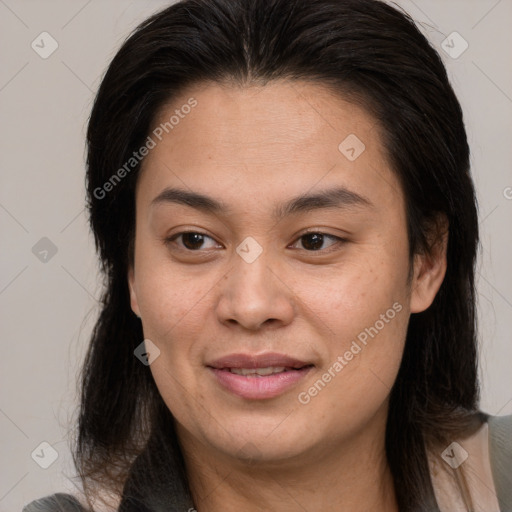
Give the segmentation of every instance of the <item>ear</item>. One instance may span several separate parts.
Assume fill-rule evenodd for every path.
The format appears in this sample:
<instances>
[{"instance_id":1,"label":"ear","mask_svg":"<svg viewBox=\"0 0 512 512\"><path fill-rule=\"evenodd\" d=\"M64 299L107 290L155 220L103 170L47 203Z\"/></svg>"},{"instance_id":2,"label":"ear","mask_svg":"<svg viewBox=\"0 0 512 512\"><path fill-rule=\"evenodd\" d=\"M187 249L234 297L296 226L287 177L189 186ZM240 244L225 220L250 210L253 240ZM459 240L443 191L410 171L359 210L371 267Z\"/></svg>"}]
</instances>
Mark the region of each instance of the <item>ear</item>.
<instances>
[{"instance_id":1,"label":"ear","mask_svg":"<svg viewBox=\"0 0 512 512\"><path fill-rule=\"evenodd\" d=\"M132 311L140 318L140 312L138 304L137 297L135 289L135 283L134 270L133 265L129 267L128 276L128 281L130 297L130 302Z\"/></svg>"},{"instance_id":2,"label":"ear","mask_svg":"<svg viewBox=\"0 0 512 512\"><path fill-rule=\"evenodd\" d=\"M431 224L429 228L428 239L428 246L425 251L414 256L414 264L411 290L410 309L411 313L418 313L426 310L432 303L440 288L446 274L447 260L447 250L449 231L448 219L443 215L437 217Z\"/></svg>"}]
</instances>

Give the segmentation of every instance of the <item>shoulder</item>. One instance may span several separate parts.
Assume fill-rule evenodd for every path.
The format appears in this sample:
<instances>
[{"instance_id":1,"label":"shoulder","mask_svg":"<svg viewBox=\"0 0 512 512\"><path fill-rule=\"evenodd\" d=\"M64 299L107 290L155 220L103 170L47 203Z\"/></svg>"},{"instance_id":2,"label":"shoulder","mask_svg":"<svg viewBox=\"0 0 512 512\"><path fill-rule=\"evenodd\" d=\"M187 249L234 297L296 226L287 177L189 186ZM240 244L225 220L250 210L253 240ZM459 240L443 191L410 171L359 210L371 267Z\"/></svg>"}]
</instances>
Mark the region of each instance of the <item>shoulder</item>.
<instances>
[{"instance_id":1,"label":"shoulder","mask_svg":"<svg viewBox=\"0 0 512 512\"><path fill-rule=\"evenodd\" d=\"M57 493L31 502L23 508L22 512L88 512L79 502L76 498L69 494Z\"/></svg>"},{"instance_id":2,"label":"shoulder","mask_svg":"<svg viewBox=\"0 0 512 512\"><path fill-rule=\"evenodd\" d=\"M512 414L507 416L489 416L488 420L491 436L493 441L504 448L510 451L512 450L512 446L510 442L512 435Z\"/></svg>"},{"instance_id":3,"label":"shoulder","mask_svg":"<svg viewBox=\"0 0 512 512\"><path fill-rule=\"evenodd\" d=\"M512 483L512 415L506 416L489 416L488 420L489 430L489 447L491 459L498 469L508 470L507 472Z\"/></svg>"},{"instance_id":4,"label":"shoulder","mask_svg":"<svg viewBox=\"0 0 512 512\"><path fill-rule=\"evenodd\" d=\"M493 477L500 503L501 509L505 511L512 511L512 415L506 416L489 416L488 420L489 430L489 452Z\"/></svg>"}]
</instances>

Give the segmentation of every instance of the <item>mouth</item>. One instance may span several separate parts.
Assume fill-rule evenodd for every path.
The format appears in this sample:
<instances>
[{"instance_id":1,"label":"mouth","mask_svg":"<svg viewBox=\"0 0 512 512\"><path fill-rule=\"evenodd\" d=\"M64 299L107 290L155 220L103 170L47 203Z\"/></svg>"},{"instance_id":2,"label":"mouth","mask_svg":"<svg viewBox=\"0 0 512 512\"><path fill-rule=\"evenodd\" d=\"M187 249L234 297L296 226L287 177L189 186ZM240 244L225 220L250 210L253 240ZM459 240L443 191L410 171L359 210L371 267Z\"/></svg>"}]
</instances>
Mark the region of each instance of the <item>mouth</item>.
<instances>
[{"instance_id":1,"label":"mouth","mask_svg":"<svg viewBox=\"0 0 512 512\"><path fill-rule=\"evenodd\" d=\"M211 372L222 389L242 398L250 400L259 400L273 398L284 393L297 385L315 365L281 354L270 353L260 355L234 354L224 357L206 365Z\"/></svg>"},{"instance_id":2,"label":"mouth","mask_svg":"<svg viewBox=\"0 0 512 512\"><path fill-rule=\"evenodd\" d=\"M263 377L271 375L279 374L285 372L296 371L300 370L306 366L298 368L280 367L251 368L223 368L220 370L226 370L238 375L246 376L251 377ZM313 366L311 365L305 365L308 366Z\"/></svg>"}]
</instances>

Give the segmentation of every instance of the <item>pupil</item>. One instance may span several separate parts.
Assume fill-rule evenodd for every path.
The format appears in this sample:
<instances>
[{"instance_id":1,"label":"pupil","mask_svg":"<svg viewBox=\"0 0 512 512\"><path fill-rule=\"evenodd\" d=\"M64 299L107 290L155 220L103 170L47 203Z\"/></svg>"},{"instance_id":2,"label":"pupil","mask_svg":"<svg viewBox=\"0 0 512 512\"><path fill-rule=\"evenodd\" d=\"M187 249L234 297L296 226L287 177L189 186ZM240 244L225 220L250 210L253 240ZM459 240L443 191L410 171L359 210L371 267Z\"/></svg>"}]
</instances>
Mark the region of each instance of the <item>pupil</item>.
<instances>
[{"instance_id":1,"label":"pupil","mask_svg":"<svg viewBox=\"0 0 512 512\"><path fill-rule=\"evenodd\" d=\"M316 250L320 249L323 243L323 235L321 234L313 233L315 234L310 234L303 236L306 241L305 243L303 240L303 245L306 249L315 250Z\"/></svg>"},{"instance_id":2,"label":"pupil","mask_svg":"<svg viewBox=\"0 0 512 512\"><path fill-rule=\"evenodd\" d=\"M189 249L198 249L202 246L203 241L204 236L198 233L186 233L182 235L183 245Z\"/></svg>"}]
</instances>

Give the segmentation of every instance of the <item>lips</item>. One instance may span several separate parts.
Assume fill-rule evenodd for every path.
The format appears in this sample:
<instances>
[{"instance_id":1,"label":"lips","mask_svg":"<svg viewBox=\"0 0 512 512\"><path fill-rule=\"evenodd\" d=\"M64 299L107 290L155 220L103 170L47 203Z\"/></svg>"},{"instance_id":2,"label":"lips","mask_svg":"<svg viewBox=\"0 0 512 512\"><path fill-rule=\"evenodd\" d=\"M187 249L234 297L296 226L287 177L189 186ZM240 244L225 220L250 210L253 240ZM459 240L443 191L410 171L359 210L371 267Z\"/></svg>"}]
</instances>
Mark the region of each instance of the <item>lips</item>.
<instances>
[{"instance_id":1,"label":"lips","mask_svg":"<svg viewBox=\"0 0 512 512\"><path fill-rule=\"evenodd\" d=\"M307 362L281 354L275 353L267 353L258 355L240 354L231 354L206 365L217 369L232 368L241 368L250 369L274 367L280 367L294 369L298 369L311 364Z\"/></svg>"},{"instance_id":2,"label":"lips","mask_svg":"<svg viewBox=\"0 0 512 512\"><path fill-rule=\"evenodd\" d=\"M207 364L207 368L211 371L222 388L242 398L254 400L269 399L282 394L296 385L312 369L314 365L305 361L281 354L273 353L260 354L262 355L234 354L226 356Z\"/></svg>"},{"instance_id":3,"label":"lips","mask_svg":"<svg viewBox=\"0 0 512 512\"><path fill-rule=\"evenodd\" d=\"M256 377L261 376L266 376L274 374L281 373L287 371L293 371L293 369L282 367L268 367L264 368L229 368L228 370L232 373L239 375Z\"/></svg>"}]
</instances>

